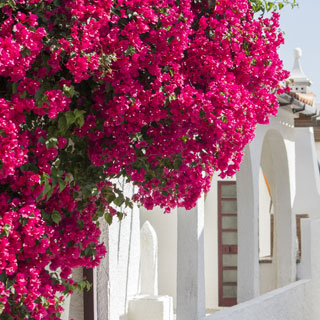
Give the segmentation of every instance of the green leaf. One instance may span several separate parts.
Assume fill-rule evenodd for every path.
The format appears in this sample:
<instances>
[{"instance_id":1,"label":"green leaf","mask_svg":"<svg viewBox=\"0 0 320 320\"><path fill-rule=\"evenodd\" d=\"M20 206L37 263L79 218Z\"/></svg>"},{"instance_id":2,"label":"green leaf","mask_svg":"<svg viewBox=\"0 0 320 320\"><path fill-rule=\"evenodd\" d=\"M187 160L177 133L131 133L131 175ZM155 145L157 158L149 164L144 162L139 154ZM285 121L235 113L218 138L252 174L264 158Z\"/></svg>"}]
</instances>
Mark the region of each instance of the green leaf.
<instances>
[{"instance_id":1,"label":"green leaf","mask_svg":"<svg viewBox=\"0 0 320 320\"><path fill-rule=\"evenodd\" d=\"M72 173L69 172L69 174L68 172L65 178L66 181L69 182L73 180L73 176Z\"/></svg>"},{"instance_id":2,"label":"green leaf","mask_svg":"<svg viewBox=\"0 0 320 320\"><path fill-rule=\"evenodd\" d=\"M27 96L27 91L25 90L20 96L20 98L25 99Z\"/></svg>"},{"instance_id":3,"label":"green leaf","mask_svg":"<svg viewBox=\"0 0 320 320\"><path fill-rule=\"evenodd\" d=\"M44 196L48 194L52 188L52 186L47 182L49 181L44 181L44 188L41 194L37 199L39 200L40 199Z\"/></svg>"},{"instance_id":4,"label":"green leaf","mask_svg":"<svg viewBox=\"0 0 320 320\"><path fill-rule=\"evenodd\" d=\"M67 181L61 179L61 180L58 181L59 185L59 192L62 192L65 188L67 185Z\"/></svg>"},{"instance_id":5,"label":"green leaf","mask_svg":"<svg viewBox=\"0 0 320 320\"><path fill-rule=\"evenodd\" d=\"M9 236L11 227L9 224L5 224L3 228L3 231L1 235L0 233L0 237L3 233L7 238Z\"/></svg>"},{"instance_id":6,"label":"green leaf","mask_svg":"<svg viewBox=\"0 0 320 320\"><path fill-rule=\"evenodd\" d=\"M104 215L105 211L106 210L102 207L99 207L96 212L96 214L98 217L102 217Z\"/></svg>"},{"instance_id":7,"label":"green leaf","mask_svg":"<svg viewBox=\"0 0 320 320\"><path fill-rule=\"evenodd\" d=\"M82 117L83 118L78 118L77 121L78 126L81 127L83 126L84 122L84 118Z\"/></svg>"},{"instance_id":8,"label":"green leaf","mask_svg":"<svg viewBox=\"0 0 320 320\"><path fill-rule=\"evenodd\" d=\"M267 11L271 11L274 6L274 3L272 2L268 2L267 5Z\"/></svg>"},{"instance_id":9,"label":"green leaf","mask_svg":"<svg viewBox=\"0 0 320 320\"><path fill-rule=\"evenodd\" d=\"M58 143L58 139L55 137L51 137L53 138L50 138L45 142L47 149L51 148L56 147L57 143Z\"/></svg>"},{"instance_id":10,"label":"green leaf","mask_svg":"<svg viewBox=\"0 0 320 320\"><path fill-rule=\"evenodd\" d=\"M50 222L50 214L47 212L43 210L41 211L42 217L46 222Z\"/></svg>"},{"instance_id":11,"label":"green leaf","mask_svg":"<svg viewBox=\"0 0 320 320\"><path fill-rule=\"evenodd\" d=\"M54 223L55 222L56 224L60 224L58 223L60 222L62 218L60 213L56 210L53 210L52 215L51 213L51 217Z\"/></svg>"},{"instance_id":12,"label":"green leaf","mask_svg":"<svg viewBox=\"0 0 320 320\"><path fill-rule=\"evenodd\" d=\"M76 120L74 115L72 111L68 111L63 115L65 115L67 124L67 127L71 127L69 126L72 125L75 121Z\"/></svg>"},{"instance_id":13,"label":"green leaf","mask_svg":"<svg viewBox=\"0 0 320 320\"><path fill-rule=\"evenodd\" d=\"M83 221L79 219L80 220L77 220L78 227L81 231L84 227L84 222Z\"/></svg>"},{"instance_id":14,"label":"green leaf","mask_svg":"<svg viewBox=\"0 0 320 320\"><path fill-rule=\"evenodd\" d=\"M106 214L104 215L105 221L109 224L107 225L111 225L112 224L113 216L109 215L111 214Z\"/></svg>"},{"instance_id":15,"label":"green leaf","mask_svg":"<svg viewBox=\"0 0 320 320\"><path fill-rule=\"evenodd\" d=\"M180 159L176 159L173 164L173 165L175 169L179 169L182 164L182 160Z\"/></svg>"},{"instance_id":16,"label":"green leaf","mask_svg":"<svg viewBox=\"0 0 320 320\"><path fill-rule=\"evenodd\" d=\"M109 204L115 200L116 198L115 194L113 193L107 193L109 194L105 195L105 199Z\"/></svg>"},{"instance_id":17,"label":"green leaf","mask_svg":"<svg viewBox=\"0 0 320 320\"><path fill-rule=\"evenodd\" d=\"M126 49L124 53L126 57L127 56L131 56L136 52L136 48L132 45L129 45L127 49Z\"/></svg>"},{"instance_id":18,"label":"green leaf","mask_svg":"<svg viewBox=\"0 0 320 320\"><path fill-rule=\"evenodd\" d=\"M68 129L68 125L67 120L64 115L61 115L61 116L58 121L58 128L60 132L64 134Z\"/></svg>"},{"instance_id":19,"label":"green leaf","mask_svg":"<svg viewBox=\"0 0 320 320\"><path fill-rule=\"evenodd\" d=\"M17 89L18 83L14 82L13 84L12 82L12 93L15 94L17 93Z\"/></svg>"},{"instance_id":20,"label":"green leaf","mask_svg":"<svg viewBox=\"0 0 320 320\"><path fill-rule=\"evenodd\" d=\"M113 203L118 206L120 207L125 201L123 194L120 194L114 201L113 199Z\"/></svg>"},{"instance_id":21,"label":"green leaf","mask_svg":"<svg viewBox=\"0 0 320 320\"><path fill-rule=\"evenodd\" d=\"M38 142L43 143L41 144L45 144L46 143L46 139L45 141L44 137L41 136L38 140Z\"/></svg>"},{"instance_id":22,"label":"green leaf","mask_svg":"<svg viewBox=\"0 0 320 320\"><path fill-rule=\"evenodd\" d=\"M48 201L51 197L53 193L54 189L54 187L50 185L50 189L47 193L46 197L46 201Z\"/></svg>"},{"instance_id":23,"label":"green leaf","mask_svg":"<svg viewBox=\"0 0 320 320\"><path fill-rule=\"evenodd\" d=\"M85 111L84 110L80 110L76 109L74 111L74 115L76 120L74 121L78 124L79 128L80 126L81 128L84 123L84 115Z\"/></svg>"},{"instance_id":24,"label":"green leaf","mask_svg":"<svg viewBox=\"0 0 320 320\"><path fill-rule=\"evenodd\" d=\"M67 97L72 98L74 96L75 92L75 90L73 86L70 86L70 87L65 84L63 86L63 92Z\"/></svg>"}]
</instances>

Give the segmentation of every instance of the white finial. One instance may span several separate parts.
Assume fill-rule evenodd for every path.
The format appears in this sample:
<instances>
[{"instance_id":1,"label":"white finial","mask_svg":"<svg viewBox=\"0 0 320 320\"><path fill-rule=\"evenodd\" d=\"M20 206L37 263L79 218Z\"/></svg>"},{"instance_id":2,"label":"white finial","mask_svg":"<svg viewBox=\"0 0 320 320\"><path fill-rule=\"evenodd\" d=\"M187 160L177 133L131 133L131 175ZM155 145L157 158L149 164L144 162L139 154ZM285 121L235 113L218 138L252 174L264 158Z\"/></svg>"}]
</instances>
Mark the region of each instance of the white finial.
<instances>
[{"instance_id":1,"label":"white finial","mask_svg":"<svg viewBox=\"0 0 320 320\"><path fill-rule=\"evenodd\" d=\"M296 59L300 59L302 55L302 51L301 48L295 48L294 51L294 58Z\"/></svg>"},{"instance_id":2,"label":"white finial","mask_svg":"<svg viewBox=\"0 0 320 320\"><path fill-rule=\"evenodd\" d=\"M148 220L143 225L140 232L141 246L140 274L140 294L145 294L154 296L158 295L158 245L157 236L156 232Z\"/></svg>"},{"instance_id":3,"label":"white finial","mask_svg":"<svg viewBox=\"0 0 320 320\"><path fill-rule=\"evenodd\" d=\"M294 64L293 69L290 75L290 78L295 82L292 86L292 90L296 92L304 92L304 94L307 90L307 87L311 85L311 81L307 78L302 69L301 62L302 50L299 48L295 48L294 51Z\"/></svg>"}]
</instances>

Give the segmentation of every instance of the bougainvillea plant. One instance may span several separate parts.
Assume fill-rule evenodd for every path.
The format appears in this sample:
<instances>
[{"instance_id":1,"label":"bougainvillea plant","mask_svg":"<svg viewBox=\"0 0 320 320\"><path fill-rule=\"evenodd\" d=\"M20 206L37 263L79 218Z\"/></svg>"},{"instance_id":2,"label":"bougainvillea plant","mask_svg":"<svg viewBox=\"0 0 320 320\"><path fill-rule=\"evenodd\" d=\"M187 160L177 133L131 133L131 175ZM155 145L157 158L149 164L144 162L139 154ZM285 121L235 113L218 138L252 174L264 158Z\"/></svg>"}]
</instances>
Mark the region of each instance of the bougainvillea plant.
<instances>
[{"instance_id":1,"label":"bougainvillea plant","mask_svg":"<svg viewBox=\"0 0 320 320\"><path fill-rule=\"evenodd\" d=\"M276 94L281 91L279 83L288 77L276 52L284 37L279 31L278 14L274 12L270 18L256 17L253 9L260 10L262 1L252 1L254 7L246 0L191 1L184 0L0 0L0 284L0 319L59 319L62 311L61 302L77 285L71 278L71 268L96 266L105 252L104 245L99 242L99 218L104 216L110 224L114 216L122 217L121 208L136 202L150 209L159 204L167 212L176 206L193 207L202 192L208 191L212 173L219 170L222 176L232 175L238 170L244 146L253 139L256 124L268 122L268 116L277 112ZM126 182L136 185L137 193L130 200L115 183L120 176Z\"/></svg>"}]
</instances>

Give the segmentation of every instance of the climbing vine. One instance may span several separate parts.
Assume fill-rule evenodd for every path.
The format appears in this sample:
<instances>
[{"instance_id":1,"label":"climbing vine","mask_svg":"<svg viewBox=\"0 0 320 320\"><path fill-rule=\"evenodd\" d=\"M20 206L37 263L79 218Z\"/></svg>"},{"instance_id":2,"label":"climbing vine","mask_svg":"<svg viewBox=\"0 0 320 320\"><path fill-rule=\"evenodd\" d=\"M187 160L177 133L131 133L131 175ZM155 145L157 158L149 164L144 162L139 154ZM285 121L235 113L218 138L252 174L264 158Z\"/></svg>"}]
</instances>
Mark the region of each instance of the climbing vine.
<instances>
[{"instance_id":1,"label":"climbing vine","mask_svg":"<svg viewBox=\"0 0 320 320\"><path fill-rule=\"evenodd\" d=\"M76 289L86 287L86 282L74 283L71 277L72 267L95 267L107 250L99 241L99 218L104 217L110 224L115 217L123 219L123 207L133 207L133 201L150 209L159 204L166 212L178 206L193 207L202 192L208 191L212 174L216 171L231 176L239 169L244 146L253 139L256 123L267 123L270 115L276 114L278 105L276 95L282 92L280 85L288 76L276 51L283 42L283 36L278 30L279 13L273 12L270 18L254 17L254 11L272 10L271 2L255 0L224 0L212 1L165 0L0 0L0 275L0 319L60 319L64 296ZM115 181L119 178L135 185L137 193L129 199Z\"/></svg>"}]
</instances>

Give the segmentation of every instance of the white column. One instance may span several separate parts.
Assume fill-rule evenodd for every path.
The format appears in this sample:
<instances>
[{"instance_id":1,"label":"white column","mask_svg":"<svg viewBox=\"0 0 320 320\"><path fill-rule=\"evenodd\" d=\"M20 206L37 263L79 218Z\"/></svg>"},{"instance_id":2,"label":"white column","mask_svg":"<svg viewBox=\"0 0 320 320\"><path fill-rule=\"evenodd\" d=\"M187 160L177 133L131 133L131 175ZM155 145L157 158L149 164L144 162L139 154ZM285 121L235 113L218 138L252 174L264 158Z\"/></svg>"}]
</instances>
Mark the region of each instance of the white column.
<instances>
[{"instance_id":1,"label":"white column","mask_svg":"<svg viewBox=\"0 0 320 320\"><path fill-rule=\"evenodd\" d=\"M292 186L294 182L295 165L293 161L295 154L294 144L290 141L286 140L280 143L277 137L270 136L270 142L274 149L272 154L274 171L275 190L274 194L275 212L276 210L275 222L277 242L278 247L277 250L278 276L277 283L280 288L296 280L296 219L292 209L291 192Z\"/></svg>"},{"instance_id":2,"label":"white column","mask_svg":"<svg viewBox=\"0 0 320 320\"><path fill-rule=\"evenodd\" d=\"M109 269L108 267L110 262L109 260L108 251L107 253L100 263L93 271L93 287L94 293L93 291L94 301L94 315L93 319L96 320L109 319L110 310L109 309L110 307L108 303L110 293L109 284ZM100 227L101 233L100 240L104 242L107 247L108 243L109 233L108 226L103 217L100 222Z\"/></svg>"},{"instance_id":3,"label":"white column","mask_svg":"<svg viewBox=\"0 0 320 320\"><path fill-rule=\"evenodd\" d=\"M295 128L296 150L296 194L294 204L294 214L301 214L306 213L313 217L320 217L320 178L313 132L313 128Z\"/></svg>"},{"instance_id":4,"label":"white column","mask_svg":"<svg viewBox=\"0 0 320 320\"><path fill-rule=\"evenodd\" d=\"M70 304L69 308L68 317L65 319L71 319L84 320L84 311L83 296L83 292L74 291L70 298ZM76 269L73 269L72 273L72 277L75 282L77 282L83 280L83 271L80 267Z\"/></svg>"},{"instance_id":5,"label":"white column","mask_svg":"<svg viewBox=\"0 0 320 320\"><path fill-rule=\"evenodd\" d=\"M157 296L158 294L158 247L157 234L152 226L149 221L146 221L141 229L140 236L141 247L140 268L140 294L146 295Z\"/></svg>"},{"instance_id":6,"label":"white column","mask_svg":"<svg viewBox=\"0 0 320 320\"><path fill-rule=\"evenodd\" d=\"M258 231L259 207L259 178L260 156L260 151L254 153L252 149L247 146L245 150L245 155L241 165L240 170L237 174L237 193L238 215L238 274L237 297L238 303L252 299L259 296L259 255L258 251L259 243ZM251 159L258 154L257 159Z\"/></svg>"},{"instance_id":7,"label":"white column","mask_svg":"<svg viewBox=\"0 0 320 320\"><path fill-rule=\"evenodd\" d=\"M95 302L95 320L117 320L124 319L127 313L127 305L128 299L138 293L139 275L140 247L140 229L139 210L135 205L133 209L123 209L126 214L121 222L115 217L113 223L109 226L102 220L100 225L102 233L100 238L105 244L107 248L107 254L96 269L94 276L95 290L94 294ZM123 188L125 196L132 196L133 190L133 186L128 184L118 186Z\"/></svg>"},{"instance_id":8,"label":"white column","mask_svg":"<svg viewBox=\"0 0 320 320\"><path fill-rule=\"evenodd\" d=\"M177 320L197 320L205 316L205 295L204 272L204 201L203 196L198 202L196 207L188 211L181 208L178 209L178 246L177 269Z\"/></svg>"}]
</instances>

